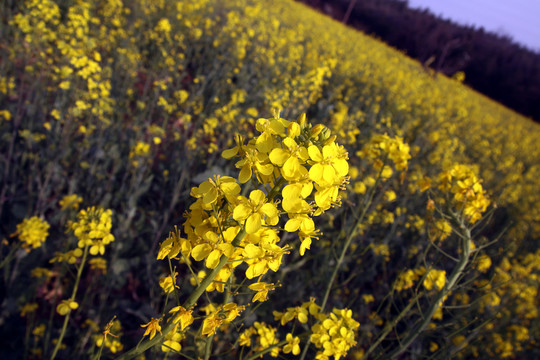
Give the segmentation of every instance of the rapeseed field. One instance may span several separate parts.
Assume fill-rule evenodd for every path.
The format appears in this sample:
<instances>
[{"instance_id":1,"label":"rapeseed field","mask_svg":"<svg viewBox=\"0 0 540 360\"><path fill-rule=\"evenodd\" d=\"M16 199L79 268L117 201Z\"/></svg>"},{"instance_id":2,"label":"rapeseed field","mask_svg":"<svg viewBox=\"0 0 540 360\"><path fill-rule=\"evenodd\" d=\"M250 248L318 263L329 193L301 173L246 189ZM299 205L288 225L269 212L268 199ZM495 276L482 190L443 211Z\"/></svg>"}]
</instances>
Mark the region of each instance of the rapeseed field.
<instances>
[{"instance_id":1,"label":"rapeseed field","mask_svg":"<svg viewBox=\"0 0 540 360\"><path fill-rule=\"evenodd\" d=\"M27 0L0 4L0 247L1 293L0 334L3 359L256 359L260 358L359 359L538 358L540 265L540 158L539 125L463 86L463 72L447 79L384 44L290 0L132 0Z\"/></svg>"}]
</instances>

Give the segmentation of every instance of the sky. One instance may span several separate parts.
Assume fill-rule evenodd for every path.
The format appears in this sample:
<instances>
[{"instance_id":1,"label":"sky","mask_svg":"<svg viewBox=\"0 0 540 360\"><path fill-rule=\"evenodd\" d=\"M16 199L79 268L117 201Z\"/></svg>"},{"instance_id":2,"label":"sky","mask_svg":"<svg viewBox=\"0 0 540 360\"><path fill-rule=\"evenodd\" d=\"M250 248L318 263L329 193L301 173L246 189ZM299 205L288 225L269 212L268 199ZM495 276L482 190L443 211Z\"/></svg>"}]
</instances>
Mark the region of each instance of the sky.
<instances>
[{"instance_id":1,"label":"sky","mask_svg":"<svg viewBox=\"0 0 540 360\"><path fill-rule=\"evenodd\" d=\"M535 51L540 51L540 0L409 0L409 7L414 8L428 8L432 13L465 25L473 25L478 28L483 27L487 31L505 34L513 38L513 40Z\"/></svg>"}]
</instances>

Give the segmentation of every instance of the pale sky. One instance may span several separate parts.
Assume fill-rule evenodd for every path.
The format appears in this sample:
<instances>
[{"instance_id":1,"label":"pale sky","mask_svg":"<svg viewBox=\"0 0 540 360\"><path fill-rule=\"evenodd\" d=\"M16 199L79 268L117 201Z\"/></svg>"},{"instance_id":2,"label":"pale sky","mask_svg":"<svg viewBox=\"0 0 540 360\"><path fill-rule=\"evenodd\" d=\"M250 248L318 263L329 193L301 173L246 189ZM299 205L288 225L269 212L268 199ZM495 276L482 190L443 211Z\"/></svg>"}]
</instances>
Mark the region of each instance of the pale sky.
<instances>
[{"instance_id":1,"label":"pale sky","mask_svg":"<svg viewBox=\"0 0 540 360\"><path fill-rule=\"evenodd\" d=\"M465 25L473 25L478 28L482 26L487 31L497 32L509 35L517 42L522 44L536 51L540 51L540 0L409 0L409 7L414 8L428 8L432 13Z\"/></svg>"}]
</instances>

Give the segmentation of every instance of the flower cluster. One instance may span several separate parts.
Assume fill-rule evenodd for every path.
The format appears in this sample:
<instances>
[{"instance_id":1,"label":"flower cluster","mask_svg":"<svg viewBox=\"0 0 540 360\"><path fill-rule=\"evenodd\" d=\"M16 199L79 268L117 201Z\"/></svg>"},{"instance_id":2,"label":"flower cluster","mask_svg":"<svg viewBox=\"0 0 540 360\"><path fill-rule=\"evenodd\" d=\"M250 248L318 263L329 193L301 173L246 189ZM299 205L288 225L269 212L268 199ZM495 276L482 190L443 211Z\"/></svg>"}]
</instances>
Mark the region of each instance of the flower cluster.
<instances>
[{"instance_id":1,"label":"flower cluster","mask_svg":"<svg viewBox=\"0 0 540 360\"><path fill-rule=\"evenodd\" d=\"M332 312L328 314L320 311L319 307L313 298L300 306L288 308L283 312L274 311L274 318L281 327L292 321L297 321L302 324L310 324L310 340L318 349L315 359L328 359L333 356L336 360L346 355L349 349L356 345L355 336L360 324L352 318L352 311L348 309L340 309L334 308ZM286 354L298 355L301 350L300 345L301 339L290 332L286 334L286 339L283 347L277 346L280 342L276 334L277 329L263 323L255 322L253 326L246 329L240 336L240 345L253 348L251 350L256 352L271 348L271 357L277 357L281 351ZM252 335L257 335L254 344L252 340Z\"/></svg>"},{"instance_id":2,"label":"flower cluster","mask_svg":"<svg viewBox=\"0 0 540 360\"><path fill-rule=\"evenodd\" d=\"M277 329L263 322L255 322L252 326L248 328L240 335L239 340L240 347L241 346L251 347L253 351L258 352L262 351L266 349L271 348L270 355L273 357L277 357L280 352L280 347L276 346L279 342L279 338L278 338L276 333ZM255 342L252 342L252 335L257 335Z\"/></svg>"},{"instance_id":3,"label":"flower cluster","mask_svg":"<svg viewBox=\"0 0 540 360\"><path fill-rule=\"evenodd\" d=\"M453 196L451 202L455 209L463 213L463 214L470 223L474 223L481 219L483 212L485 212L490 203L480 181L476 176L470 167L460 164L455 164L450 170L442 172L439 176L439 189L443 191L449 191Z\"/></svg>"},{"instance_id":4,"label":"flower cluster","mask_svg":"<svg viewBox=\"0 0 540 360\"><path fill-rule=\"evenodd\" d=\"M299 253L303 255L310 248L311 240L320 236L312 218L335 206L340 205L339 191L348 183L348 156L346 150L335 142L336 137L331 135L330 130L322 125L311 126L302 114L295 123L281 118L276 114L272 119L257 119L256 128L261 134L246 143L242 137L236 136L236 146L223 152L225 158L239 157L236 163L239 173L238 180L232 177L216 175L191 189L191 196L197 200L189 207L183 227L186 238L182 237L178 228L161 244L157 259L175 258L180 254L184 262L190 258L203 263L209 269L214 269L213 281L206 287L206 291L223 291L235 268L244 263L246 267L245 275L247 279L260 278L246 287L255 292L252 301L267 301L269 292L276 287L259 279L270 270L277 271L281 265L283 256L291 250L291 244L279 245L280 239L278 225L285 214L289 218L283 220L283 228L288 232L297 232L301 241ZM206 312L200 334L209 336L235 319L245 307L232 302L221 305L210 304L203 308ZM272 331L260 324L259 341L268 344L274 344L276 339L268 335ZM160 281L161 287L168 293L174 289L173 277L167 276ZM285 350L294 354L300 351L296 337L290 337L289 345ZM180 343L168 332L165 336L171 349L177 349ZM180 333L194 321L189 309L189 318L183 320L181 329L172 333ZM241 183L248 189L254 187L246 196L241 195ZM288 311L282 319L292 319ZM197 285L203 278L194 281Z\"/></svg>"},{"instance_id":5,"label":"flower cluster","mask_svg":"<svg viewBox=\"0 0 540 360\"><path fill-rule=\"evenodd\" d=\"M46 221L38 217L35 216L28 219L24 219L21 223L17 225L16 233L21 241L23 242L23 246L25 249L32 248L37 248L41 246L46 239L49 234L48 231L50 226Z\"/></svg>"},{"instance_id":6,"label":"flower cluster","mask_svg":"<svg viewBox=\"0 0 540 360\"><path fill-rule=\"evenodd\" d=\"M394 164L397 171L407 170L409 158L411 158L409 145L404 142L402 138L397 136L392 138L385 134L375 134L357 155L363 158L373 159L375 170L382 171L382 178L389 178L392 174L392 169L388 167L385 167L385 159L390 159Z\"/></svg>"},{"instance_id":7,"label":"flower cluster","mask_svg":"<svg viewBox=\"0 0 540 360\"><path fill-rule=\"evenodd\" d=\"M114 241L114 235L111 234L112 222L112 211L97 207L91 207L80 211L77 216L78 221L70 223L70 228L78 239L78 247L81 248L90 247L90 254L95 255L99 254L103 255L105 251L105 245L107 245Z\"/></svg>"},{"instance_id":8,"label":"flower cluster","mask_svg":"<svg viewBox=\"0 0 540 360\"><path fill-rule=\"evenodd\" d=\"M95 343L98 347L104 347L110 350L113 355L123 350L123 345L119 339L122 335L122 325L118 319L113 319L106 325L105 329L102 334L97 334L93 336Z\"/></svg>"},{"instance_id":9,"label":"flower cluster","mask_svg":"<svg viewBox=\"0 0 540 360\"><path fill-rule=\"evenodd\" d=\"M289 232L298 232L301 241L300 252L302 256L310 247L312 239L317 239L319 235L312 218L340 203L339 191L348 181L347 151L335 143L335 136L331 136L329 129L322 125L312 127L302 115L295 123L276 116L274 118L257 120L257 127L261 134L245 144L241 137L237 136L237 146L222 153L225 158L240 157L235 166L240 169L239 182L243 184L251 180L258 188L250 192L248 197L240 195L241 187L233 177L217 175L191 190L191 195L197 200L190 207L184 227L187 238L182 238L177 231L161 244L158 259L177 256L181 252L186 257L190 256L197 261L205 261L206 268L215 269L223 255L229 257L228 265L221 269L216 279L220 282L226 282L233 269L243 262L247 263L246 277L250 279L263 275L269 270L277 271L281 264L283 255L289 250L290 245L280 246L277 226L283 213L289 216L283 228ZM215 285L217 291L223 291L223 286ZM282 201L274 199L281 194ZM258 300L265 298L262 292Z\"/></svg>"},{"instance_id":10,"label":"flower cluster","mask_svg":"<svg viewBox=\"0 0 540 360\"><path fill-rule=\"evenodd\" d=\"M415 282L417 282L420 278L424 277L423 286L429 291L433 289L441 290L444 286L446 282L446 271L443 270L433 269L426 270L426 268L422 266L416 269L408 269L400 274L397 279L394 285L394 289L399 292L413 287Z\"/></svg>"},{"instance_id":11,"label":"flower cluster","mask_svg":"<svg viewBox=\"0 0 540 360\"><path fill-rule=\"evenodd\" d=\"M61 210L66 210L71 209L78 210L80 204L83 200L81 197L76 194L65 195L59 202L60 207L61 205Z\"/></svg>"},{"instance_id":12,"label":"flower cluster","mask_svg":"<svg viewBox=\"0 0 540 360\"><path fill-rule=\"evenodd\" d=\"M245 306L239 306L235 303L231 302L224 305L214 306L213 304L209 304L205 309L206 313L207 313L202 326L202 335L209 336L216 333L216 331L220 326L228 324L232 322L235 318L239 316L241 312L245 310Z\"/></svg>"},{"instance_id":13,"label":"flower cluster","mask_svg":"<svg viewBox=\"0 0 540 360\"><path fill-rule=\"evenodd\" d=\"M332 313L328 314L323 314L319 313L316 317L321 322L316 324L312 327L312 334L310 339L319 350L315 359L325 360L332 356L336 359L346 356L348 350L356 345L355 336L355 332L360 324L352 318L352 311L348 309L333 309Z\"/></svg>"},{"instance_id":14,"label":"flower cluster","mask_svg":"<svg viewBox=\"0 0 540 360\"><path fill-rule=\"evenodd\" d=\"M66 299L68 300L63 300L58 304L56 309L59 314L63 316L67 315L71 310L76 310L79 306L79 304L75 301L71 299Z\"/></svg>"},{"instance_id":15,"label":"flower cluster","mask_svg":"<svg viewBox=\"0 0 540 360\"><path fill-rule=\"evenodd\" d=\"M432 269L430 269L427 273L423 282L424 287L429 291L436 287L437 290L441 290L444 286L446 282L446 271L442 270Z\"/></svg>"}]
</instances>

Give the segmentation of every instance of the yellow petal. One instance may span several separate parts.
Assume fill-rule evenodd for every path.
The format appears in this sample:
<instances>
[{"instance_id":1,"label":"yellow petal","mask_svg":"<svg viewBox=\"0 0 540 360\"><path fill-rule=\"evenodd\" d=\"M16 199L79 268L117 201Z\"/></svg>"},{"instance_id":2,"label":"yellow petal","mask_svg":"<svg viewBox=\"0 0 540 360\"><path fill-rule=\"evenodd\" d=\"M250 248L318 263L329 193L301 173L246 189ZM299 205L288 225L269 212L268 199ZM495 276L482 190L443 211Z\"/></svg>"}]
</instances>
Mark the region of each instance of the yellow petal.
<instances>
[{"instance_id":1,"label":"yellow petal","mask_svg":"<svg viewBox=\"0 0 540 360\"><path fill-rule=\"evenodd\" d=\"M324 165L323 168L323 179L325 183L330 185L335 183L334 182L336 181L337 177L335 169L332 166L328 165Z\"/></svg>"},{"instance_id":2,"label":"yellow petal","mask_svg":"<svg viewBox=\"0 0 540 360\"><path fill-rule=\"evenodd\" d=\"M272 174L274 170L274 166L271 164L263 164L265 165L258 163L255 164L258 172L262 174L267 176Z\"/></svg>"},{"instance_id":3,"label":"yellow petal","mask_svg":"<svg viewBox=\"0 0 540 360\"><path fill-rule=\"evenodd\" d=\"M270 161L274 164L282 167L285 162L290 157L290 153L280 148L275 148L270 152L269 157Z\"/></svg>"},{"instance_id":4,"label":"yellow petal","mask_svg":"<svg viewBox=\"0 0 540 360\"><path fill-rule=\"evenodd\" d=\"M205 263L206 267L211 268L209 269L214 269L219 263L221 255L221 252L218 250L213 250L208 256Z\"/></svg>"},{"instance_id":5,"label":"yellow petal","mask_svg":"<svg viewBox=\"0 0 540 360\"><path fill-rule=\"evenodd\" d=\"M313 161L320 162L324 160L322 155L321 152L317 146L313 145L312 145L308 147L308 153L310 157Z\"/></svg>"},{"instance_id":6,"label":"yellow petal","mask_svg":"<svg viewBox=\"0 0 540 360\"><path fill-rule=\"evenodd\" d=\"M294 232L298 230L299 229L302 222L303 221L299 218L291 218L293 219L289 219L285 225L284 229L288 232Z\"/></svg>"},{"instance_id":7,"label":"yellow petal","mask_svg":"<svg viewBox=\"0 0 540 360\"><path fill-rule=\"evenodd\" d=\"M319 183L323 177L323 173L324 169L323 165L317 163L313 165L309 171L309 178L317 183Z\"/></svg>"},{"instance_id":8,"label":"yellow petal","mask_svg":"<svg viewBox=\"0 0 540 360\"><path fill-rule=\"evenodd\" d=\"M203 198L203 203L206 205L211 204L217 200L218 194L217 190L213 187L207 192L206 192Z\"/></svg>"},{"instance_id":9,"label":"yellow petal","mask_svg":"<svg viewBox=\"0 0 540 360\"><path fill-rule=\"evenodd\" d=\"M231 257L233 254L235 250L235 248L232 244L226 243L222 243L218 245L218 247L226 256Z\"/></svg>"},{"instance_id":10,"label":"yellow petal","mask_svg":"<svg viewBox=\"0 0 540 360\"><path fill-rule=\"evenodd\" d=\"M252 173L251 167L247 164L245 164L241 169L239 175L239 179L240 183L244 184L245 183L251 179Z\"/></svg>"},{"instance_id":11,"label":"yellow petal","mask_svg":"<svg viewBox=\"0 0 540 360\"><path fill-rule=\"evenodd\" d=\"M271 203L266 203L261 207L260 211L267 216L272 218L278 216L278 211L275 205Z\"/></svg>"},{"instance_id":12,"label":"yellow petal","mask_svg":"<svg viewBox=\"0 0 540 360\"><path fill-rule=\"evenodd\" d=\"M265 198L265 193L260 190L254 190L250 193L249 197L251 201L255 204L260 204L264 202Z\"/></svg>"},{"instance_id":13,"label":"yellow petal","mask_svg":"<svg viewBox=\"0 0 540 360\"><path fill-rule=\"evenodd\" d=\"M256 258L260 257L263 252L263 250L258 246L253 244L249 244L245 246L243 253L244 256L248 258Z\"/></svg>"},{"instance_id":14,"label":"yellow petal","mask_svg":"<svg viewBox=\"0 0 540 360\"><path fill-rule=\"evenodd\" d=\"M260 229L262 221L261 216L260 214L256 213L254 213L247 218L246 225L245 224L246 233L251 234L255 233Z\"/></svg>"},{"instance_id":15,"label":"yellow petal","mask_svg":"<svg viewBox=\"0 0 540 360\"><path fill-rule=\"evenodd\" d=\"M282 169L284 177L289 179L295 177L295 176L298 171L300 167L300 163L298 159L295 157L290 157L284 164Z\"/></svg>"},{"instance_id":16,"label":"yellow petal","mask_svg":"<svg viewBox=\"0 0 540 360\"><path fill-rule=\"evenodd\" d=\"M226 159L229 159L233 157L237 154L239 149L238 147L234 147L234 148L226 150L222 152L222 157Z\"/></svg>"},{"instance_id":17,"label":"yellow petal","mask_svg":"<svg viewBox=\"0 0 540 360\"><path fill-rule=\"evenodd\" d=\"M191 255L196 261L200 261L206 258L211 251L212 251L212 247L208 244L199 244L193 248Z\"/></svg>"},{"instance_id":18,"label":"yellow petal","mask_svg":"<svg viewBox=\"0 0 540 360\"><path fill-rule=\"evenodd\" d=\"M237 221L241 221L246 219L251 213L251 209L246 205L241 203L233 209L233 218Z\"/></svg>"},{"instance_id":19,"label":"yellow petal","mask_svg":"<svg viewBox=\"0 0 540 360\"><path fill-rule=\"evenodd\" d=\"M347 161L344 159L337 159L334 161L334 165L333 165L339 176L346 176L349 170L349 166Z\"/></svg>"},{"instance_id":20,"label":"yellow petal","mask_svg":"<svg viewBox=\"0 0 540 360\"><path fill-rule=\"evenodd\" d=\"M264 132L257 138L256 142L256 146L257 150L263 153L267 153L271 151L274 147L274 140L273 136L269 133L268 132Z\"/></svg>"}]
</instances>

